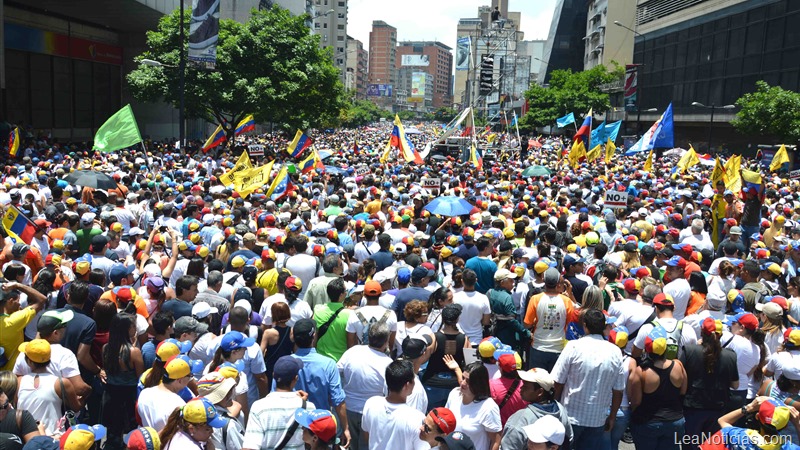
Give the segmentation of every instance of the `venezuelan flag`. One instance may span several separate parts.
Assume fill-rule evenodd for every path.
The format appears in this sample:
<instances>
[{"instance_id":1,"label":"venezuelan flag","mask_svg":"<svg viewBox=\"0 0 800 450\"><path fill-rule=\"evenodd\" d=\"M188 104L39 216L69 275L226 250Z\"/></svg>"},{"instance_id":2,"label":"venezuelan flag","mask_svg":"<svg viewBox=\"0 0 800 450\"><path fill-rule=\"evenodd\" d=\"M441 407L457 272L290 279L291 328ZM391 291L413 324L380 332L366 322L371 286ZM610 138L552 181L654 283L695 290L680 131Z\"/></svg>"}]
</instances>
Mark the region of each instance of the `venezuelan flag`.
<instances>
[{"instance_id":1,"label":"venezuelan flag","mask_svg":"<svg viewBox=\"0 0 800 450\"><path fill-rule=\"evenodd\" d=\"M313 151L310 155L299 164L299 166L301 173L305 174L315 170L316 169L324 170L324 165L321 160L317 151Z\"/></svg>"},{"instance_id":2,"label":"venezuelan flag","mask_svg":"<svg viewBox=\"0 0 800 450\"><path fill-rule=\"evenodd\" d=\"M25 242L26 244L30 244L36 231L36 226L14 206L10 205L5 214L2 220L2 224L10 237L16 242Z\"/></svg>"},{"instance_id":3,"label":"venezuelan flag","mask_svg":"<svg viewBox=\"0 0 800 450\"><path fill-rule=\"evenodd\" d=\"M741 171L741 175L743 183L743 189L754 190L760 196L764 187L763 183L762 178L759 172L742 169Z\"/></svg>"},{"instance_id":4,"label":"venezuelan flag","mask_svg":"<svg viewBox=\"0 0 800 450\"><path fill-rule=\"evenodd\" d=\"M226 141L227 137L225 131L220 124L204 144L202 149L205 154L211 149L221 144Z\"/></svg>"},{"instance_id":5,"label":"venezuelan flag","mask_svg":"<svg viewBox=\"0 0 800 450\"><path fill-rule=\"evenodd\" d=\"M297 130L296 134L294 138L287 149L287 151L291 156L296 158L302 154L304 150L311 146L313 142L313 140L304 134L301 130Z\"/></svg>"},{"instance_id":6,"label":"venezuelan flag","mask_svg":"<svg viewBox=\"0 0 800 450\"><path fill-rule=\"evenodd\" d=\"M483 162L482 157L476 147L474 143L472 143L470 153L470 161L473 165L473 166L479 170L483 170Z\"/></svg>"},{"instance_id":7,"label":"venezuelan flag","mask_svg":"<svg viewBox=\"0 0 800 450\"><path fill-rule=\"evenodd\" d=\"M591 148L590 143L590 136L592 128L592 109L590 108L581 126L576 133L573 138L573 142L580 140L583 142L584 149Z\"/></svg>"},{"instance_id":8,"label":"venezuelan flag","mask_svg":"<svg viewBox=\"0 0 800 450\"><path fill-rule=\"evenodd\" d=\"M253 115L249 115L240 121L235 130L235 137L241 134L249 131L253 131L255 128L255 124Z\"/></svg>"},{"instance_id":9,"label":"venezuelan flag","mask_svg":"<svg viewBox=\"0 0 800 450\"><path fill-rule=\"evenodd\" d=\"M271 200L275 200L281 196L285 191L287 189L289 180L288 173L288 168L285 164L280 170L269 187L266 193L266 196L271 198Z\"/></svg>"},{"instance_id":10,"label":"venezuelan flag","mask_svg":"<svg viewBox=\"0 0 800 450\"><path fill-rule=\"evenodd\" d=\"M15 128L10 134L8 146L9 150L9 154L12 156L16 156L19 146L20 142L19 129Z\"/></svg>"}]
</instances>

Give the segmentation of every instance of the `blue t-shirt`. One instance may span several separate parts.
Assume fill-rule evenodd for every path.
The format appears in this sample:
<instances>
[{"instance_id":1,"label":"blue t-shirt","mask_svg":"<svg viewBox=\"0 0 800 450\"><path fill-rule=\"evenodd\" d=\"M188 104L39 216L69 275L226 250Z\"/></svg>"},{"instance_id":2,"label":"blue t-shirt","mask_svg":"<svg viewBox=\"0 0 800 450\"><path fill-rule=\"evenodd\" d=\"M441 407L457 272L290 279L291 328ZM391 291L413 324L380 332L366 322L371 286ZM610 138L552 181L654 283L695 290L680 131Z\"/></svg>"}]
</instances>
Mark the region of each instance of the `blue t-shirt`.
<instances>
[{"instance_id":1,"label":"blue t-shirt","mask_svg":"<svg viewBox=\"0 0 800 450\"><path fill-rule=\"evenodd\" d=\"M419 300L427 302L431 294L431 292L423 288L412 286L399 290L396 295L392 308L397 316L397 321L405 321L404 308L410 301Z\"/></svg>"},{"instance_id":2,"label":"blue t-shirt","mask_svg":"<svg viewBox=\"0 0 800 450\"><path fill-rule=\"evenodd\" d=\"M143 345L141 350L145 369L151 368L156 358L156 348L160 341L156 342L154 339L150 339Z\"/></svg>"},{"instance_id":3,"label":"blue t-shirt","mask_svg":"<svg viewBox=\"0 0 800 450\"><path fill-rule=\"evenodd\" d=\"M476 290L484 295L485 293L494 286L494 275L497 270L497 266L495 262L488 258L480 257L475 257L468 260L465 265L466 268L474 271L477 276L477 281Z\"/></svg>"}]
</instances>

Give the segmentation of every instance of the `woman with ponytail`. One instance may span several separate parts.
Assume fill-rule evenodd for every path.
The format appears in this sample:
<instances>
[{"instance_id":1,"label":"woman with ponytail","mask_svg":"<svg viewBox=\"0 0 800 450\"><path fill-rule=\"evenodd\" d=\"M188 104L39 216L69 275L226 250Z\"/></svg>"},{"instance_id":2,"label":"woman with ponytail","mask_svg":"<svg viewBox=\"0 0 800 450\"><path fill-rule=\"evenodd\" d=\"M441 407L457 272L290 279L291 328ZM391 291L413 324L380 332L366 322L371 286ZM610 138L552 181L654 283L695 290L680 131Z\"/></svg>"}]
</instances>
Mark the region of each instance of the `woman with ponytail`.
<instances>
[{"instance_id":1,"label":"woman with ponytail","mask_svg":"<svg viewBox=\"0 0 800 450\"><path fill-rule=\"evenodd\" d=\"M213 448L213 444L209 445L215 428L221 428L227 425L228 419L218 415L215 406L208 400L204 398L195 398L171 413L165 425L158 435L164 450L204 450L208 448Z\"/></svg>"},{"instance_id":2,"label":"woman with ponytail","mask_svg":"<svg viewBox=\"0 0 800 450\"><path fill-rule=\"evenodd\" d=\"M688 379L688 389L683 400L686 442L698 442L702 436L715 433L720 428L717 420L725 411L730 398L731 390L738 389L739 379L736 364L736 354L730 348L722 348L720 341L723 323L708 316L701 324L701 340L699 344L687 344L680 359L684 365ZM698 446L690 446L689 449L695 450Z\"/></svg>"}]
</instances>

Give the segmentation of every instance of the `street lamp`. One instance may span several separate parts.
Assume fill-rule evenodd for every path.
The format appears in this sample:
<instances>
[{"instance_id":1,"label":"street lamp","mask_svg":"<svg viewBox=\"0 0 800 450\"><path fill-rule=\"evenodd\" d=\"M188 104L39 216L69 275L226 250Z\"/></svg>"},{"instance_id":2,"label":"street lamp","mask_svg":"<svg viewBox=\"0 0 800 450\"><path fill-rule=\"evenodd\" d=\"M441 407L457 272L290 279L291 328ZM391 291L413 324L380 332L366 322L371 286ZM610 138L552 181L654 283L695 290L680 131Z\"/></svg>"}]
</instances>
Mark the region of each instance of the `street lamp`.
<instances>
[{"instance_id":1,"label":"street lamp","mask_svg":"<svg viewBox=\"0 0 800 450\"><path fill-rule=\"evenodd\" d=\"M643 74L643 70L636 76L638 77L637 84L638 87L637 92L637 124L639 135L641 135L642 127L640 117L641 119L642 94L643 90L641 80ZM643 42L642 53L642 66L645 66L646 46L646 37L640 33L633 29L632 29L618 21L612 22L617 26L621 27L631 32L635 35L641 37Z\"/></svg>"},{"instance_id":2,"label":"street lamp","mask_svg":"<svg viewBox=\"0 0 800 450\"><path fill-rule=\"evenodd\" d=\"M159 67L165 67L174 68L178 66L166 64L156 60L148 59L142 59L141 61L140 59L140 64L148 66Z\"/></svg>"},{"instance_id":3,"label":"street lamp","mask_svg":"<svg viewBox=\"0 0 800 450\"><path fill-rule=\"evenodd\" d=\"M140 59L140 64L147 66L156 67L179 68L180 72L179 79L179 140L181 148L185 145L185 113L184 98L185 90L184 81L185 63L183 60L183 52L181 52L181 64L177 66L163 63L159 61L150 59Z\"/></svg>"},{"instance_id":4,"label":"street lamp","mask_svg":"<svg viewBox=\"0 0 800 450\"><path fill-rule=\"evenodd\" d=\"M712 135L714 116L715 109L734 109L735 105L730 104L722 106L717 106L713 104L707 106L702 103L696 101L691 103L692 106L702 108L710 109L711 111L709 128L708 135L708 150L710 154L712 150Z\"/></svg>"},{"instance_id":5,"label":"street lamp","mask_svg":"<svg viewBox=\"0 0 800 450\"><path fill-rule=\"evenodd\" d=\"M315 19L319 17L326 16L330 14L335 12L334 8L329 10L323 13L317 13L311 18L314 19Z\"/></svg>"}]
</instances>

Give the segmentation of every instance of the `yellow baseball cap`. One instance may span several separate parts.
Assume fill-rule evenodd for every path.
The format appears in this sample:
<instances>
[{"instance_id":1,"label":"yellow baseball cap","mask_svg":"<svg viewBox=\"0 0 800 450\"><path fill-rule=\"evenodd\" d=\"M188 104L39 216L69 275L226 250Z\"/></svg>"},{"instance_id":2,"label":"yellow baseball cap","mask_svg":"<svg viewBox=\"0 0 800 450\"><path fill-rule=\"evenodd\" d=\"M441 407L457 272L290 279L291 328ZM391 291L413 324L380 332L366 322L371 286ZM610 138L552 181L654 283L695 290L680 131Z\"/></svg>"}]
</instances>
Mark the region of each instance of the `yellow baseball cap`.
<instances>
[{"instance_id":1,"label":"yellow baseball cap","mask_svg":"<svg viewBox=\"0 0 800 450\"><path fill-rule=\"evenodd\" d=\"M31 341L22 343L19 347L19 351L23 353L32 361L36 363L46 363L50 361L51 349L49 342L43 339L36 339Z\"/></svg>"}]
</instances>

